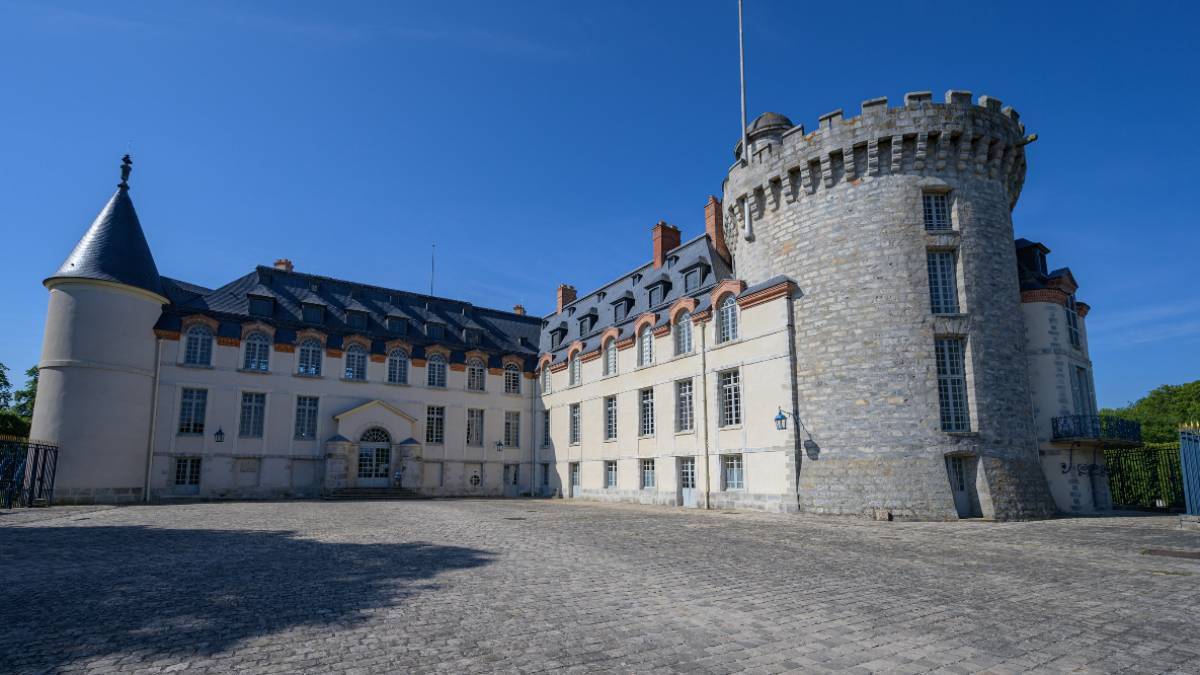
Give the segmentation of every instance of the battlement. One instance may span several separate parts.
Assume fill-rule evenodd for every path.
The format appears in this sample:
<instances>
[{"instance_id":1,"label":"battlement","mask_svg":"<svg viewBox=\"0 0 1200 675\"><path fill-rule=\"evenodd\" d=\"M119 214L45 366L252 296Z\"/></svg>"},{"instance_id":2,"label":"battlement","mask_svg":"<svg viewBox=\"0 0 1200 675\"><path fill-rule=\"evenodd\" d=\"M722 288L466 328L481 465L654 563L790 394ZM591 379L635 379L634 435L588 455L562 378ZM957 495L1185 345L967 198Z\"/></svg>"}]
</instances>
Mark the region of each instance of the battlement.
<instances>
[{"instance_id":1,"label":"battlement","mask_svg":"<svg viewBox=\"0 0 1200 675\"><path fill-rule=\"evenodd\" d=\"M739 204L750 202L759 210L797 201L805 195L846 182L855 183L872 177L899 174L974 176L1001 181L1008 193L1010 209L1017 202L1024 180L1026 167L1024 146L1037 136L1028 136L1016 110L985 94L973 103L970 91L950 90L945 93L944 103L934 103L931 91L906 93L903 106L889 108L887 96L862 101L860 116L847 118L840 108L819 117L816 130L806 133L804 126L781 124L782 116L773 114L769 125L753 125L749 135L749 163L742 165L740 141L735 147L735 162L729 171L725 188L730 218L737 219Z\"/></svg>"}]
</instances>

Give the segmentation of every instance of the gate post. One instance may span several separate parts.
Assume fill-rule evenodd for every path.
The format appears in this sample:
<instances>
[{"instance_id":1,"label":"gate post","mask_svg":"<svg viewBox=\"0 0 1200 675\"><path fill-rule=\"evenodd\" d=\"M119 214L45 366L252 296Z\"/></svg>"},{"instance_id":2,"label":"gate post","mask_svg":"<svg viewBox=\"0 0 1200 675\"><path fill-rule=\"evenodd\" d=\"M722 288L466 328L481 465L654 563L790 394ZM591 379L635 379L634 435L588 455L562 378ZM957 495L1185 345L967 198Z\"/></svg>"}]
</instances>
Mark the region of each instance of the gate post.
<instances>
[{"instance_id":1,"label":"gate post","mask_svg":"<svg viewBox=\"0 0 1200 675\"><path fill-rule=\"evenodd\" d=\"M1187 514L1193 519L1200 518L1200 424L1195 423L1181 425L1179 430L1181 462Z\"/></svg>"}]
</instances>

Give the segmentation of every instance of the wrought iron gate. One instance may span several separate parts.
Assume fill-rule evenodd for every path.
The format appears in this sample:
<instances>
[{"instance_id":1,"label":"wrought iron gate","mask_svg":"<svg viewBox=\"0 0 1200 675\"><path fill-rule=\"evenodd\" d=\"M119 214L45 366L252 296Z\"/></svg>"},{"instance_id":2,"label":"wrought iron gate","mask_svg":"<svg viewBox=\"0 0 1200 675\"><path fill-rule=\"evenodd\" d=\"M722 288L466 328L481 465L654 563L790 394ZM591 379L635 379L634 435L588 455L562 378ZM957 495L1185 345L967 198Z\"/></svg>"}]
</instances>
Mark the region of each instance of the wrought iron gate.
<instances>
[{"instance_id":1,"label":"wrought iron gate","mask_svg":"<svg viewBox=\"0 0 1200 675\"><path fill-rule=\"evenodd\" d=\"M1190 515L1200 516L1200 425L1193 424L1180 427L1180 456L1182 469L1184 489L1186 497L1186 512Z\"/></svg>"},{"instance_id":2,"label":"wrought iron gate","mask_svg":"<svg viewBox=\"0 0 1200 675\"><path fill-rule=\"evenodd\" d=\"M7 508L49 505L52 501L58 450L56 445L20 438L0 437L0 508Z\"/></svg>"},{"instance_id":3,"label":"wrought iron gate","mask_svg":"<svg viewBox=\"0 0 1200 675\"><path fill-rule=\"evenodd\" d=\"M1178 511L1184 509L1183 471L1180 462L1180 451L1171 444L1164 444L1168 447L1144 447L1125 449L1105 450L1105 462L1107 466L1109 486L1114 506L1171 510Z\"/></svg>"}]
</instances>

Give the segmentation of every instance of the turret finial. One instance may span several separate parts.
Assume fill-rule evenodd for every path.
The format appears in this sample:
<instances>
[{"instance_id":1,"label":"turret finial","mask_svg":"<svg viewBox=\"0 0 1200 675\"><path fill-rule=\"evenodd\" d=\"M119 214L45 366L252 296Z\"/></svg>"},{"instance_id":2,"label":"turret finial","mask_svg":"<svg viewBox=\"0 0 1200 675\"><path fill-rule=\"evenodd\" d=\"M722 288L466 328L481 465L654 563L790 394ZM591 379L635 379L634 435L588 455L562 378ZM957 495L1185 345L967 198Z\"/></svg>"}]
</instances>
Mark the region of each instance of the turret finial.
<instances>
[{"instance_id":1,"label":"turret finial","mask_svg":"<svg viewBox=\"0 0 1200 675\"><path fill-rule=\"evenodd\" d=\"M118 187L126 189L129 187L128 180L132 167L132 161L129 154L125 154L122 159L121 174L121 181Z\"/></svg>"}]
</instances>

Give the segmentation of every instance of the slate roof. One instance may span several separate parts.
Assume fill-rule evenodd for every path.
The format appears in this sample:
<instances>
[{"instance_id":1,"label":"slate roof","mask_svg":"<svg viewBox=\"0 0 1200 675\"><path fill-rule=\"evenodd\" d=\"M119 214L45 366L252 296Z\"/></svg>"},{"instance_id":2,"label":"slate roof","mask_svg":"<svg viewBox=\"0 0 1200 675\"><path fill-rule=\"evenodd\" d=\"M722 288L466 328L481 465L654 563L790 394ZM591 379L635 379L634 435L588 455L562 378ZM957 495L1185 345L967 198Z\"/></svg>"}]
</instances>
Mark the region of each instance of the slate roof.
<instances>
[{"instance_id":1,"label":"slate roof","mask_svg":"<svg viewBox=\"0 0 1200 675\"><path fill-rule=\"evenodd\" d=\"M1068 267L1058 268L1043 273L1038 255L1040 251L1043 260L1046 255L1050 253L1050 249L1040 242L1031 241L1023 238L1019 238L1013 242L1017 253L1017 262L1020 290L1025 291L1042 289L1052 286L1050 282L1065 277L1070 279L1071 283L1076 284L1073 275Z\"/></svg>"},{"instance_id":2,"label":"slate roof","mask_svg":"<svg viewBox=\"0 0 1200 675\"><path fill-rule=\"evenodd\" d=\"M46 280L65 278L91 279L119 283L161 295L165 293L158 271L128 192L128 186L123 182L96 218L57 272Z\"/></svg>"},{"instance_id":3,"label":"slate roof","mask_svg":"<svg viewBox=\"0 0 1200 675\"><path fill-rule=\"evenodd\" d=\"M296 332L308 328L319 330L327 334L327 346L339 349L348 335L364 335L372 340L372 353L383 354L388 341L401 338L414 346L414 357L423 358L425 347L434 343L451 349L451 362L463 362L463 352L478 349L490 354L489 367L500 367L503 354L514 354L523 357L529 370L534 368L540 322L539 318L475 306L466 302L263 266L214 290L172 279L163 279L167 295L171 300L155 328L179 331L184 317L194 314L209 316L219 321L218 336L240 337L242 324L259 320L276 328L275 342L287 344L296 342ZM274 301L271 317L250 314L251 295L270 298ZM303 304L318 304L324 308L324 322L317 324L303 321ZM355 328L350 325L348 314L351 310L367 312L367 328ZM388 329L388 316L406 319L407 330L401 332ZM430 338L425 331L429 322L444 325L443 336ZM465 328L479 330L479 342L467 342Z\"/></svg>"},{"instance_id":4,"label":"slate roof","mask_svg":"<svg viewBox=\"0 0 1200 675\"><path fill-rule=\"evenodd\" d=\"M549 315L544 318L539 344L542 353L551 352L555 362L565 360L567 348L576 340L584 341L584 351L591 351L598 346L599 335L611 326L616 326L620 329L619 340L631 336L632 326L638 316L648 311L662 311L683 296L695 297L706 305L708 292L719 282L732 276L731 270L712 247L707 235L702 235L682 244L668 253L668 261L659 269L654 269L651 261L592 292L581 296L558 312ZM699 266L708 269L697 289L684 293L684 273ZM662 300L652 307L649 303L649 288L664 281L670 285ZM632 302L624 318L615 320L613 303L622 297ZM580 318L594 314L597 320L591 328L580 334ZM565 331L557 347L553 346L551 333L556 330ZM665 323L670 319L662 312L657 325Z\"/></svg>"}]
</instances>

